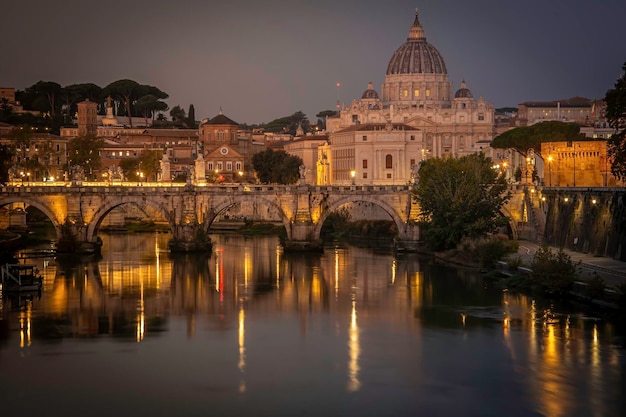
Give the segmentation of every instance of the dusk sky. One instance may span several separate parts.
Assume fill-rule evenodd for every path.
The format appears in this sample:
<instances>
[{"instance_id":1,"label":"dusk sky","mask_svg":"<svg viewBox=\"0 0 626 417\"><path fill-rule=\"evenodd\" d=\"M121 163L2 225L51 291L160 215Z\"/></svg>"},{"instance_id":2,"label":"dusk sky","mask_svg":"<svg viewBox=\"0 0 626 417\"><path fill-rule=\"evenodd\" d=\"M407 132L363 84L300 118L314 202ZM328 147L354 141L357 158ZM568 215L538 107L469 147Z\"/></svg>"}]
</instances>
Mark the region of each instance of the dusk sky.
<instances>
[{"instance_id":1,"label":"dusk sky","mask_svg":"<svg viewBox=\"0 0 626 417\"><path fill-rule=\"evenodd\" d=\"M170 107L179 105L186 110L193 103L197 120L214 117L220 111L239 123L263 123L302 110L313 123L319 111L335 109L337 97L346 104L361 96L370 80L379 94L388 62L395 50L405 42L417 7L427 40L442 53L455 92L464 78L476 98L481 96L496 107L515 106L524 101L546 101L573 97L602 98L621 74L626 57L626 0L387 0L255 0L198 1L186 0L118 0L102 1L80 0L34 0L2 2L0 87L26 88L40 80L57 82L63 86L91 82L102 87L124 77L159 87L171 96L166 101Z\"/></svg>"}]
</instances>

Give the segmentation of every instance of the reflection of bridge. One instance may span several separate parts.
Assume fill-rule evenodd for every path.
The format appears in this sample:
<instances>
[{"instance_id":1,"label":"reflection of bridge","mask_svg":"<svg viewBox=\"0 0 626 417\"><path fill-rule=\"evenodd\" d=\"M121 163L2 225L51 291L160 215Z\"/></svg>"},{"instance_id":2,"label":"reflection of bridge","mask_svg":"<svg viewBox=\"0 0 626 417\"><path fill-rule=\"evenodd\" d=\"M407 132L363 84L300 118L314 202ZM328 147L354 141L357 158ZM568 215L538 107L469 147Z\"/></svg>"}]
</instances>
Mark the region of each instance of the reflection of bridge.
<instances>
[{"instance_id":1,"label":"reflection of bridge","mask_svg":"<svg viewBox=\"0 0 626 417\"><path fill-rule=\"evenodd\" d=\"M68 233L87 247L95 245L99 228L104 218L115 208L129 204L137 206L147 213L159 213L169 224L176 247L186 250L198 249L198 236L206 234L217 217L232 207L243 203L253 207L263 221L263 213L278 213L286 231L288 246L308 248L317 244L323 224L329 214L346 204L363 202L378 206L388 214L397 227L399 244L409 248L414 246L419 238L419 231L415 221L419 210L411 197L411 189L408 185L388 186L333 186L283 185L249 185L197 186L189 185L176 187L159 184L145 184L141 186L107 186L85 183L80 185L24 186L9 186L1 188L0 207L21 204L37 208L50 219L55 228L58 242L68 238Z\"/></svg>"}]
</instances>

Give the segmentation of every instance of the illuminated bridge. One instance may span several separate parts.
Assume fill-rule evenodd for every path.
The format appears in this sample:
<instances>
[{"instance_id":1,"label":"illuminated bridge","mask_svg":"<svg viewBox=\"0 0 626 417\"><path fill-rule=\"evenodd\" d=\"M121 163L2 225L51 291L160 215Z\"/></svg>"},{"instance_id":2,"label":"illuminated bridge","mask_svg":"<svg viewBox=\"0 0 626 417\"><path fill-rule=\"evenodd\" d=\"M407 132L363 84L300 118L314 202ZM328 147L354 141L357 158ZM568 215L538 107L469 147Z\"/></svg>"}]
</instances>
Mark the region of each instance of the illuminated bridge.
<instances>
[{"instance_id":1,"label":"illuminated bridge","mask_svg":"<svg viewBox=\"0 0 626 417\"><path fill-rule=\"evenodd\" d=\"M209 234L213 222L232 207L243 204L253 208L263 221L263 213L277 213L286 231L286 249L311 248L318 245L321 229L329 214L347 204L370 203L385 211L396 225L398 232L397 244L404 249L413 250L419 239L419 230L416 224L418 208L411 197L411 188L407 185L379 186L354 186L264 185L241 184L206 186L187 184L152 183L116 185L97 183L74 183L27 184L0 187L0 206L9 217L8 225L21 214L24 222L24 208L30 206L37 208L48 217L54 226L58 242L70 238L79 243L83 250L91 250L98 245L98 230L104 219L112 210L124 205L135 205L146 213L158 213L169 225L173 236L171 248L183 251L192 251L200 249L197 236Z\"/></svg>"}]
</instances>

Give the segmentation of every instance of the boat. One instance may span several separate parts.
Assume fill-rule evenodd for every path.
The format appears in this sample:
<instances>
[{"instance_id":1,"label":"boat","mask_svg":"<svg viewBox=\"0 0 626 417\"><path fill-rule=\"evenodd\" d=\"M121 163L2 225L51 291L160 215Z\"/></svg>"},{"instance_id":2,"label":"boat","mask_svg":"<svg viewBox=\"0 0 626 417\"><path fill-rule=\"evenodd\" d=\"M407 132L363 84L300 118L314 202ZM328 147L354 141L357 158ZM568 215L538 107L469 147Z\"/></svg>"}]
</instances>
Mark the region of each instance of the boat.
<instances>
[{"instance_id":1,"label":"boat","mask_svg":"<svg viewBox=\"0 0 626 417\"><path fill-rule=\"evenodd\" d=\"M43 284L43 279L39 274L36 265L28 264L7 264L0 266L0 273L3 293L18 292L28 292L41 291Z\"/></svg>"}]
</instances>

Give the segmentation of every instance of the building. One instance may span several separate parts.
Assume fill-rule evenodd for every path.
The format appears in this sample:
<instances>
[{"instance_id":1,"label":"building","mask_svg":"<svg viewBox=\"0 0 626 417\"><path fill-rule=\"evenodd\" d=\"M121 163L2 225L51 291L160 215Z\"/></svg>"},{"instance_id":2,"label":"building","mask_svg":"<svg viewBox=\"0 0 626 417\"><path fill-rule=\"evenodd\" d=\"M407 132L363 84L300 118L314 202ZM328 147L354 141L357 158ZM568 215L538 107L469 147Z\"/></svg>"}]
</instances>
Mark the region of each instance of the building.
<instances>
[{"instance_id":1,"label":"building","mask_svg":"<svg viewBox=\"0 0 626 417\"><path fill-rule=\"evenodd\" d=\"M581 124L588 124L596 118L595 106L594 101L583 97L571 97L573 98L544 102L526 102L518 104L518 112L519 124L522 126L532 125L536 123L547 121L557 121Z\"/></svg>"},{"instance_id":2,"label":"building","mask_svg":"<svg viewBox=\"0 0 626 417\"><path fill-rule=\"evenodd\" d=\"M620 182L611 174L611 162L607 155L607 140L590 141L556 142L545 142L541 144L541 155L543 159L543 182L544 186L567 187L585 187L622 186Z\"/></svg>"},{"instance_id":3,"label":"building","mask_svg":"<svg viewBox=\"0 0 626 417\"><path fill-rule=\"evenodd\" d=\"M322 160L318 161L318 182L343 183L352 182L353 176L345 174L355 171L354 183L372 183L379 180L388 183L405 183L411 180L412 166L429 157L458 157L488 149L494 133L494 107L482 98L475 99L464 80L454 94L443 57L435 47L427 42L417 11L414 21L409 30L408 40L391 55L381 89L382 99L370 82L359 100L353 100L350 105L342 107L337 116L327 118L326 123L329 139L328 145L320 150ZM334 168L342 171L333 173Z\"/></svg>"}]
</instances>

